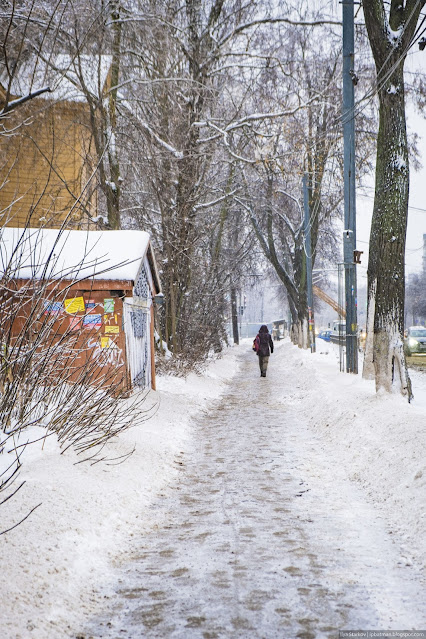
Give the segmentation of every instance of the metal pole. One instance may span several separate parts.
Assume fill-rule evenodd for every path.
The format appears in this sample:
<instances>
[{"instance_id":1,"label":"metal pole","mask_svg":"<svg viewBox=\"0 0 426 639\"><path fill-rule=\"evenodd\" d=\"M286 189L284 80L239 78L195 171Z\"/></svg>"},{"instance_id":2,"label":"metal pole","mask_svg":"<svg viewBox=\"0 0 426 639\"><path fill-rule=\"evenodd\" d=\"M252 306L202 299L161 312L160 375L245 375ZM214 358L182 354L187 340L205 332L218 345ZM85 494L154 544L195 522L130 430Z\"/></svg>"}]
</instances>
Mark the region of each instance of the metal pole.
<instances>
[{"instance_id":1,"label":"metal pole","mask_svg":"<svg viewBox=\"0 0 426 639\"><path fill-rule=\"evenodd\" d=\"M308 319L308 335L311 352L315 352L315 337L314 322L313 299L312 272L312 259L311 236L310 214L309 207L308 173L305 173L303 177L304 210L304 232L306 262L307 284Z\"/></svg>"},{"instance_id":2,"label":"metal pole","mask_svg":"<svg viewBox=\"0 0 426 639\"><path fill-rule=\"evenodd\" d=\"M354 0L342 0L343 20L343 111L342 115L344 143L344 219L345 227L343 235L344 251L345 286L346 326L346 372L358 373L357 301L356 269L354 261L354 252L356 245L355 173L355 132L354 109L354 81L356 77L354 71Z\"/></svg>"}]
</instances>

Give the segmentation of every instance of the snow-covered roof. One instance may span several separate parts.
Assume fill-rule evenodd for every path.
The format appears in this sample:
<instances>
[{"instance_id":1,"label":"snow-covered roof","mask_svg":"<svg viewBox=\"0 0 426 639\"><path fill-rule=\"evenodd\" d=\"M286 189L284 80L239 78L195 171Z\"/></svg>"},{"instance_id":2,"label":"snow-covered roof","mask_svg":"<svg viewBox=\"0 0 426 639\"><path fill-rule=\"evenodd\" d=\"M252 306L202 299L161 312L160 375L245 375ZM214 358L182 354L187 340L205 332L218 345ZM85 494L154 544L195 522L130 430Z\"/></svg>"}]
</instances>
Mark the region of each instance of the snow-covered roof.
<instances>
[{"instance_id":1,"label":"snow-covered roof","mask_svg":"<svg viewBox=\"0 0 426 639\"><path fill-rule=\"evenodd\" d=\"M108 231L85 231L69 230L61 231L50 229L21 229L4 227L0 233L0 271L2 276L7 271L10 276L21 279L55 279L78 280L91 278L113 280L130 280L135 282L149 248L150 235L143 231L128 230Z\"/></svg>"},{"instance_id":2,"label":"snow-covered roof","mask_svg":"<svg viewBox=\"0 0 426 639\"><path fill-rule=\"evenodd\" d=\"M16 96L23 96L29 93L49 86L52 91L43 97L55 100L83 101L85 97L81 87L82 82L90 93L96 97L101 97L105 89L107 77L111 66L111 55L96 56L80 55L74 59L71 55L60 54L45 60L33 57L20 65L12 80L11 93ZM4 67L0 67L0 82L5 88L8 84L8 76Z\"/></svg>"}]
</instances>

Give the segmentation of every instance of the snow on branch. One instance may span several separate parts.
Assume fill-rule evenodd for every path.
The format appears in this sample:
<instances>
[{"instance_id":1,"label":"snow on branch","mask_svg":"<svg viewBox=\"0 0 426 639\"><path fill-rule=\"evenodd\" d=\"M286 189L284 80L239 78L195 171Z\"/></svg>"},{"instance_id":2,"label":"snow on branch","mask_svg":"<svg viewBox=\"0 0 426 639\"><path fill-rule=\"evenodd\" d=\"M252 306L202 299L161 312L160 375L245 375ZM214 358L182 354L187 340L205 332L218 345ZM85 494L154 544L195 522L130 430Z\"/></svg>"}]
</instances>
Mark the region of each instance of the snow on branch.
<instances>
[{"instance_id":1,"label":"snow on branch","mask_svg":"<svg viewBox=\"0 0 426 639\"><path fill-rule=\"evenodd\" d=\"M237 160L241 161L247 164L255 165L257 162L257 160L252 160L248 158L246 158L234 152L231 148L228 137L228 133L226 131L223 138L225 146L228 151L233 158Z\"/></svg>"},{"instance_id":2,"label":"snow on branch","mask_svg":"<svg viewBox=\"0 0 426 639\"><path fill-rule=\"evenodd\" d=\"M217 134L207 137L209 138L204 138L198 139L197 143L200 144L202 144L210 142L218 139L221 137L221 133L217 133Z\"/></svg>"},{"instance_id":3,"label":"snow on branch","mask_svg":"<svg viewBox=\"0 0 426 639\"><path fill-rule=\"evenodd\" d=\"M293 238L295 237L297 232L289 218L284 214L279 211L278 211L275 207L274 212L278 217L282 219L288 228Z\"/></svg>"},{"instance_id":4,"label":"snow on branch","mask_svg":"<svg viewBox=\"0 0 426 639\"><path fill-rule=\"evenodd\" d=\"M235 194L238 190L239 189L234 189L234 190L220 197L213 201L208 202L199 204L194 206L193 209L195 211L199 211L197 210L208 208L217 204L225 200Z\"/></svg>"},{"instance_id":5,"label":"snow on branch","mask_svg":"<svg viewBox=\"0 0 426 639\"><path fill-rule=\"evenodd\" d=\"M292 116L300 110L308 106L320 97L316 95L305 102L293 108L277 112L254 113L243 117L236 121L229 124L223 128L216 124L210 120L198 121L194 122L192 126L201 128L204 127L211 128L218 132L217 134L209 137L198 140L198 144L203 144L214 140L222 136L226 148L233 158L244 163L253 165L257 163L257 160L253 160L249 158L241 156L232 149L229 139L229 134L243 127L251 127L254 122Z\"/></svg>"},{"instance_id":6,"label":"snow on branch","mask_svg":"<svg viewBox=\"0 0 426 639\"><path fill-rule=\"evenodd\" d=\"M200 127L211 127L222 133L224 135L232 131L245 126L250 126L252 122L263 120L269 120L284 117L288 117L296 114L300 110L307 107L314 102L318 100L319 95L316 95L308 100L296 106L292 109L288 109L274 112L254 113L241 118L235 122L231 123L222 129L215 124L210 120L193 122L193 126Z\"/></svg>"},{"instance_id":7,"label":"snow on branch","mask_svg":"<svg viewBox=\"0 0 426 639\"><path fill-rule=\"evenodd\" d=\"M243 207L249 215L249 216L257 237L260 243L265 255L267 259L271 261L272 257L270 253L268 245L266 240L264 236L254 213L251 207L247 205L244 201L237 197L236 196L235 201Z\"/></svg>"},{"instance_id":8,"label":"snow on branch","mask_svg":"<svg viewBox=\"0 0 426 639\"><path fill-rule=\"evenodd\" d=\"M400 43L400 41L404 31L403 25L401 25L397 30L393 30L390 26L388 21L386 24L387 33L387 37L389 42L393 47L397 47Z\"/></svg>"},{"instance_id":9,"label":"snow on branch","mask_svg":"<svg viewBox=\"0 0 426 639\"><path fill-rule=\"evenodd\" d=\"M341 26L343 22L329 19L322 19L310 21L302 21L292 20L288 18L264 18L251 21L237 26L220 41L219 46L223 46L225 44L234 36L254 27L264 24L273 24L282 23L294 26L309 27L330 25L335 26Z\"/></svg>"},{"instance_id":10,"label":"snow on branch","mask_svg":"<svg viewBox=\"0 0 426 639\"><path fill-rule=\"evenodd\" d=\"M248 212L250 220L266 258L273 264L279 276L286 284L289 288L294 296L299 295L293 278L290 274L285 266L277 257L274 245L269 244L262 231L252 208L245 203L244 201L237 197L234 199Z\"/></svg>"},{"instance_id":11,"label":"snow on branch","mask_svg":"<svg viewBox=\"0 0 426 639\"><path fill-rule=\"evenodd\" d=\"M8 113L16 108L33 99L47 92L51 92L52 91L50 87L45 87L30 93L22 97L16 99L8 103L4 107L0 112L0 117Z\"/></svg>"},{"instance_id":12,"label":"snow on branch","mask_svg":"<svg viewBox=\"0 0 426 639\"><path fill-rule=\"evenodd\" d=\"M148 123L141 119L133 113L132 114L136 119L137 123L148 133L149 137L166 150L173 155L176 159L181 160L184 156L183 152L178 150L163 139L150 127Z\"/></svg>"},{"instance_id":13,"label":"snow on branch","mask_svg":"<svg viewBox=\"0 0 426 639\"><path fill-rule=\"evenodd\" d=\"M178 159L183 159L183 152L179 151L156 134L146 122L139 121L139 123L157 143L172 154L172 155Z\"/></svg>"},{"instance_id":14,"label":"snow on branch","mask_svg":"<svg viewBox=\"0 0 426 639\"><path fill-rule=\"evenodd\" d=\"M290 230L293 236L297 235L298 231L290 220L284 213L276 211L276 212L286 224ZM298 207L299 211L301 215L301 220L303 220L303 214L301 206L299 200L288 192L281 189L277 189L276 192L288 197L296 203Z\"/></svg>"},{"instance_id":15,"label":"snow on branch","mask_svg":"<svg viewBox=\"0 0 426 639\"><path fill-rule=\"evenodd\" d=\"M199 126L209 126L217 131L222 135L225 146L228 151L233 158L239 161L249 164L253 165L257 163L257 160L252 160L239 155L232 150L229 140L228 136L229 130L227 129L222 129L218 126L209 121L205 121L207 122L202 122L194 123L194 125ZM208 140L202 140L203 143ZM209 139L214 139L213 137Z\"/></svg>"}]
</instances>

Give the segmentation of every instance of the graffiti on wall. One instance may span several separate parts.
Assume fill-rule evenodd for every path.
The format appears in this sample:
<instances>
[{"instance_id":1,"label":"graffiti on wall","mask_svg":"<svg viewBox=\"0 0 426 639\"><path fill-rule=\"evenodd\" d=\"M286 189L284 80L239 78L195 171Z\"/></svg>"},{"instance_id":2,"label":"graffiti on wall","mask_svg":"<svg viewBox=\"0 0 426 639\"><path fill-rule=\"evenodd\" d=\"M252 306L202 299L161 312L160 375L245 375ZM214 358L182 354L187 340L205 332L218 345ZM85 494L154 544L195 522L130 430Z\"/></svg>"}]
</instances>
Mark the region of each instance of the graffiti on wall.
<instances>
[{"instance_id":1,"label":"graffiti on wall","mask_svg":"<svg viewBox=\"0 0 426 639\"><path fill-rule=\"evenodd\" d=\"M88 348L92 350L93 357L102 365L110 364L108 365L120 366L124 364L124 359L122 350L110 337L102 337L100 338L93 338L88 340L87 344Z\"/></svg>"}]
</instances>

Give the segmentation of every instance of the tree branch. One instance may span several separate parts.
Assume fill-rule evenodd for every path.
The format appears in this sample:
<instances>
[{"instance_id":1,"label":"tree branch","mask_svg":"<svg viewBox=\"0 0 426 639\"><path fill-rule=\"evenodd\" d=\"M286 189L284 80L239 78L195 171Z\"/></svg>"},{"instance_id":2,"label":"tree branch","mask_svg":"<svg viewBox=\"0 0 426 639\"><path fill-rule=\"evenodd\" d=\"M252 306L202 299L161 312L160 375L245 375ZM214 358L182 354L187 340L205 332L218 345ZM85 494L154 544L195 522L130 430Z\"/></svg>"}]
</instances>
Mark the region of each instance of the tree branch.
<instances>
[{"instance_id":1,"label":"tree branch","mask_svg":"<svg viewBox=\"0 0 426 639\"><path fill-rule=\"evenodd\" d=\"M235 194L238 190L239 189L234 189L234 190L220 197L213 201L208 202L199 204L194 206L193 209L195 211L213 206L218 203L223 201Z\"/></svg>"},{"instance_id":2,"label":"tree branch","mask_svg":"<svg viewBox=\"0 0 426 639\"><path fill-rule=\"evenodd\" d=\"M4 107L0 112L0 117L1 117L29 101L47 92L52 92L51 87L46 87L33 92L32 92L7 104Z\"/></svg>"},{"instance_id":3,"label":"tree branch","mask_svg":"<svg viewBox=\"0 0 426 639\"><path fill-rule=\"evenodd\" d=\"M263 19L257 19L245 24L238 25L234 30L225 36L219 44L220 47L227 43L232 37L241 33L253 27L263 24L276 24L282 23L294 26L323 26L328 25L339 26L343 25L341 21L329 20L299 21L295 21L288 18L265 18Z\"/></svg>"},{"instance_id":4,"label":"tree branch","mask_svg":"<svg viewBox=\"0 0 426 639\"><path fill-rule=\"evenodd\" d=\"M24 522L37 508L42 505L41 503L31 509L29 513L17 523L13 526L8 529L5 530L0 532L0 535L6 534L14 529Z\"/></svg>"}]
</instances>

